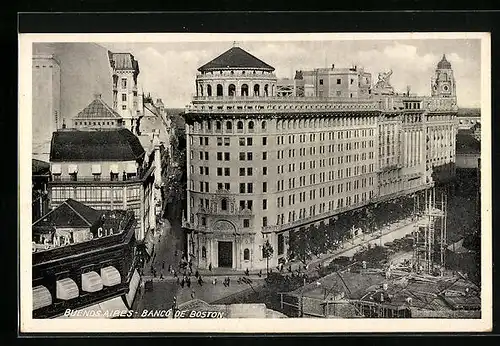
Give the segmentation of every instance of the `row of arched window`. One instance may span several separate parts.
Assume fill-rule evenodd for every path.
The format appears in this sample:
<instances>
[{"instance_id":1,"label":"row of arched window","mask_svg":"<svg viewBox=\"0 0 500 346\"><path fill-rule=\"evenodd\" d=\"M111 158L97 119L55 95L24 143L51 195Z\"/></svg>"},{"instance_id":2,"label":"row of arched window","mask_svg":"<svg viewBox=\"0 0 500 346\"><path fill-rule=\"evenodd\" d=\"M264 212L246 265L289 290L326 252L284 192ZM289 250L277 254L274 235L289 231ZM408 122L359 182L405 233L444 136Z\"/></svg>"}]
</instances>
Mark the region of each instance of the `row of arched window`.
<instances>
[{"instance_id":1,"label":"row of arched window","mask_svg":"<svg viewBox=\"0 0 500 346\"><path fill-rule=\"evenodd\" d=\"M276 123L276 129L278 130L282 129L311 128L323 128L327 127L348 126L373 125L376 121L376 117L344 117L340 118L321 118L311 119L289 120L278 120Z\"/></svg>"},{"instance_id":2,"label":"row of arched window","mask_svg":"<svg viewBox=\"0 0 500 346\"><path fill-rule=\"evenodd\" d=\"M229 85L225 94L223 84L217 84L214 91L211 84L206 85L204 89L204 85L200 83L198 88L199 96L250 96L250 89L248 84L242 84L238 91L235 84L229 84ZM274 94L274 83L270 89L269 84L265 84L262 89L260 84L256 84L253 86L252 95L255 96L269 96Z\"/></svg>"},{"instance_id":3,"label":"row of arched window","mask_svg":"<svg viewBox=\"0 0 500 346\"><path fill-rule=\"evenodd\" d=\"M222 131L223 125L226 131L233 131L233 121L228 120L224 122L217 120L215 123L215 128L216 132ZM194 128L191 124L191 131L195 130L196 131L203 131L205 126L208 131L211 131L212 125L212 121L205 121L207 122L195 123ZM254 131L256 125L254 121L250 120L247 124L247 131ZM237 130L244 130L244 121L240 120L236 122L236 126ZM262 131L266 131L267 127L267 123L265 120L260 123L260 127Z\"/></svg>"}]
</instances>

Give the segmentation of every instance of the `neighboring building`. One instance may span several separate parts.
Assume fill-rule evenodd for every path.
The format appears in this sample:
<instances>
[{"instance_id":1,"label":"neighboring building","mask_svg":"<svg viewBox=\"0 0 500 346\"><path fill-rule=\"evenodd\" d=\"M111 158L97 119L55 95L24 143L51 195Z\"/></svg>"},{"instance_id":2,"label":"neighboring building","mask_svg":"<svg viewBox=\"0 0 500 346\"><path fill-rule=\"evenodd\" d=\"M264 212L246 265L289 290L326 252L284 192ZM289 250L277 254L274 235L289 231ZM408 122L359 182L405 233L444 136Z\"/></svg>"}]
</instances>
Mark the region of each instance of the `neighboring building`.
<instances>
[{"instance_id":1,"label":"neighboring building","mask_svg":"<svg viewBox=\"0 0 500 346\"><path fill-rule=\"evenodd\" d=\"M155 174L155 162L149 160L138 138L127 129L110 129L95 131L83 131L67 129L54 132L52 140L50 160L52 179L48 185L51 207L55 208L69 198L74 199L96 209L103 210L113 210L118 209L133 210L137 218L136 233L136 238L140 241L146 240L151 248L152 244L151 235L156 227L155 204L153 189Z\"/></svg>"},{"instance_id":2,"label":"neighboring building","mask_svg":"<svg viewBox=\"0 0 500 346\"><path fill-rule=\"evenodd\" d=\"M363 68L359 68L355 66L351 68L337 68L333 65L329 68L318 68L311 71L297 71L294 79L303 81L299 83L304 89L304 96L311 96L333 98L354 98L367 97L371 92L372 81L370 73L366 73ZM300 93L296 96L302 96Z\"/></svg>"},{"instance_id":3,"label":"neighboring building","mask_svg":"<svg viewBox=\"0 0 500 346\"><path fill-rule=\"evenodd\" d=\"M48 191L47 186L50 179L50 163L42 161L36 159L32 159L32 220L36 220L49 211L49 206Z\"/></svg>"},{"instance_id":4,"label":"neighboring building","mask_svg":"<svg viewBox=\"0 0 500 346\"><path fill-rule=\"evenodd\" d=\"M88 104L88 100L95 94L101 94L104 101L112 105L112 73L109 62L107 49L95 43L66 43L33 43L33 50L32 83L33 93L32 97L33 157L44 161L49 161L50 142L53 132L72 123L71 119L84 107Z\"/></svg>"},{"instance_id":5,"label":"neighboring building","mask_svg":"<svg viewBox=\"0 0 500 346\"><path fill-rule=\"evenodd\" d=\"M477 129L472 128L465 130L459 130L456 137L456 167L459 169L480 169L481 146L480 137L477 133Z\"/></svg>"},{"instance_id":6,"label":"neighboring building","mask_svg":"<svg viewBox=\"0 0 500 346\"><path fill-rule=\"evenodd\" d=\"M457 109L454 92L441 87L441 82L454 89L455 84L440 77L436 79L440 92L431 97L394 93L389 83L391 72L380 74L377 84L372 88L369 74L360 69L318 69L312 74L301 72L306 85L314 84L317 96L277 97L277 80L273 68L240 48L234 47L200 68L196 78L197 94L185 112L187 149L187 211L184 223L188 238L188 253L192 254L200 267L229 267L241 270L248 268L266 268L262 247L268 239L276 254L270 260L271 267L287 256L287 239L291 231L301 230L313 224L332 222L335 215L370 204L408 195L454 176L456 122L455 117ZM437 75L450 72L440 64L436 70Z\"/></svg>"},{"instance_id":7,"label":"neighboring building","mask_svg":"<svg viewBox=\"0 0 500 346\"><path fill-rule=\"evenodd\" d=\"M365 270L336 272L288 293L281 293L281 311L290 317L345 318L480 318L481 312L480 289L472 282L462 276L449 276L437 277L400 271L391 273L389 279L384 270Z\"/></svg>"},{"instance_id":8,"label":"neighboring building","mask_svg":"<svg viewBox=\"0 0 500 346\"><path fill-rule=\"evenodd\" d=\"M33 318L51 318L61 316L68 309L75 310L98 304L107 305L108 313L113 313L114 309L127 310L132 306L136 291L140 283L140 277L137 270L140 256L136 256L135 220L134 211L114 210L97 210L71 199L67 199L56 208L33 223L32 229L33 245L32 263L33 267L32 281L33 297Z\"/></svg>"},{"instance_id":9,"label":"neighboring building","mask_svg":"<svg viewBox=\"0 0 500 346\"><path fill-rule=\"evenodd\" d=\"M112 103L113 107L120 115L124 121L125 127L134 132L134 128L137 120L141 115L142 106L140 102L143 96L138 94L138 76L140 72L138 62L131 53L115 53L108 51L109 60L112 70L113 92L113 99Z\"/></svg>"},{"instance_id":10,"label":"neighboring building","mask_svg":"<svg viewBox=\"0 0 500 346\"><path fill-rule=\"evenodd\" d=\"M179 305L177 308L182 311L186 311L185 316L189 317L191 314L200 316L208 312L218 317L227 318L287 318L287 316L277 311L267 308L265 304L261 303L251 304L230 304L226 305L218 304L211 304L199 299L195 299Z\"/></svg>"},{"instance_id":11,"label":"neighboring building","mask_svg":"<svg viewBox=\"0 0 500 346\"><path fill-rule=\"evenodd\" d=\"M277 81L276 92L276 96L281 97L285 97L296 96L295 87L295 80L293 80L288 78L284 78L282 79L278 79Z\"/></svg>"},{"instance_id":12,"label":"neighboring building","mask_svg":"<svg viewBox=\"0 0 500 346\"><path fill-rule=\"evenodd\" d=\"M73 128L81 130L119 129L123 127L123 119L118 113L105 103L100 94L96 94L93 101L73 118Z\"/></svg>"},{"instance_id":13,"label":"neighboring building","mask_svg":"<svg viewBox=\"0 0 500 346\"><path fill-rule=\"evenodd\" d=\"M52 133L60 128L73 126L73 118L88 104L88 100L98 93L101 97L104 103L111 106L124 119L124 126L134 132L135 121L141 116L142 108L142 95L138 95L137 86L137 78L139 74L139 64L131 53L113 53L98 44L81 42L77 43L33 43L32 89L33 149L33 157L44 161L48 161Z\"/></svg>"}]
</instances>

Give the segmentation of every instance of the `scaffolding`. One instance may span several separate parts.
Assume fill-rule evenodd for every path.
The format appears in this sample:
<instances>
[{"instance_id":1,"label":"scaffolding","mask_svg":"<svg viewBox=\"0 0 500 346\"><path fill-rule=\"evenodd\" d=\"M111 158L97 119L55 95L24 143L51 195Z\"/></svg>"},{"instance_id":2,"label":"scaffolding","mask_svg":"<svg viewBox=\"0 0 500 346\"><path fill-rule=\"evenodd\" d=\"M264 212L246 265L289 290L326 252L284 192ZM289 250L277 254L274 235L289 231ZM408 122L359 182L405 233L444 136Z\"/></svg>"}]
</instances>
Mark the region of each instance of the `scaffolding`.
<instances>
[{"instance_id":1,"label":"scaffolding","mask_svg":"<svg viewBox=\"0 0 500 346\"><path fill-rule=\"evenodd\" d=\"M441 276L444 275L445 263L445 257L447 245L447 232L446 227L447 219L447 194L443 191L436 191L435 187L426 190L421 194L414 195L414 213L417 217L419 221L416 225L417 230L414 232L413 253L412 266L415 271L432 275L436 272L437 266Z\"/></svg>"}]
</instances>

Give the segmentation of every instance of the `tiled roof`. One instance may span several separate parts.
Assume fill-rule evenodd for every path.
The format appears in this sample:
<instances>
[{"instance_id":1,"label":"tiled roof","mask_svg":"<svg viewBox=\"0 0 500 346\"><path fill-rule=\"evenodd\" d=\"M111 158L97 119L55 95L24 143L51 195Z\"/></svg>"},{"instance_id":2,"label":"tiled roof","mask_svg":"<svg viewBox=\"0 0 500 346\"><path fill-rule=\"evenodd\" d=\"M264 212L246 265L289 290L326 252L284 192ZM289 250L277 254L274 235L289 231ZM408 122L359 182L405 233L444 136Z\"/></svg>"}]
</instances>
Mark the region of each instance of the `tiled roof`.
<instances>
[{"instance_id":1,"label":"tiled roof","mask_svg":"<svg viewBox=\"0 0 500 346\"><path fill-rule=\"evenodd\" d=\"M443 55L442 60L438 63L437 68L440 69L451 69L451 63L447 61L445 55Z\"/></svg>"},{"instance_id":2,"label":"tiled roof","mask_svg":"<svg viewBox=\"0 0 500 346\"><path fill-rule=\"evenodd\" d=\"M100 97L96 97L91 103L80 112L78 114L75 118L86 118L84 119L93 118L106 118L121 119L122 117L102 100Z\"/></svg>"},{"instance_id":3,"label":"tiled roof","mask_svg":"<svg viewBox=\"0 0 500 346\"><path fill-rule=\"evenodd\" d=\"M247 52L239 47L232 47L232 48L223 53L211 61L200 67L198 71L202 71L215 69L242 68L253 68L257 69L270 71L274 71L274 68L266 63Z\"/></svg>"},{"instance_id":4,"label":"tiled roof","mask_svg":"<svg viewBox=\"0 0 500 346\"><path fill-rule=\"evenodd\" d=\"M116 70L133 70L137 69L138 71L138 63L135 59L133 55L129 53L118 53L108 52L108 53L112 67Z\"/></svg>"},{"instance_id":5,"label":"tiled roof","mask_svg":"<svg viewBox=\"0 0 500 346\"><path fill-rule=\"evenodd\" d=\"M53 133L51 145L50 158L50 162L99 161L134 161L138 159L143 155L145 151L138 138L129 129L118 129L120 130L98 131L58 131Z\"/></svg>"},{"instance_id":6,"label":"tiled roof","mask_svg":"<svg viewBox=\"0 0 500 346\"><path fill-rule=\"evenodd\" d=\"M52 227L89 227L95 223L101 216L103 212L94 209L72 199L68 199L56 208L33 223L34 230L38 228L49 229Z\"/></svg>"}]
</instances>

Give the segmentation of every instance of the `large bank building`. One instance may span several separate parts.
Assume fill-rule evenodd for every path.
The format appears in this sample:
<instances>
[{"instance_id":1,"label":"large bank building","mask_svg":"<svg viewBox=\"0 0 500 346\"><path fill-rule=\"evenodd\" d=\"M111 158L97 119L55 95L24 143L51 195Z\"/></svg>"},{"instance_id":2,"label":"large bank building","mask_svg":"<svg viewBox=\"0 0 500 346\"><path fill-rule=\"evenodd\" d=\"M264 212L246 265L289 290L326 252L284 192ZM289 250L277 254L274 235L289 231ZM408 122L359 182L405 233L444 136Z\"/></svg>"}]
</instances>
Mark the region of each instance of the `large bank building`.
<instances>
[{"instance_id":1,"label":"large bank building","mask_svg":"<svg viewBox=\"0 0 500 346\"><path fill-rule=\"evenodd\" d=\"M304 229L313 224L334 222L336 215L374 203L392 199L431 187L438 181L452 178L454 174L456 121L457 106L453 70L445 55L437 64L434 76L429 76L430 96L416 96L408 91L396 94L389 81L392 71L378 74L378 82L373 83L371 74L356 66L349 68L323 68L310 71L297 71L293 82L285 87L293 91L284 94L272 67L239 47L234 47L199 68L196 78L196 94L185 112L187 142L188 200L183 225L187 235L188 251L200 267L226 267L239 270L267 268L262 247L268 239L275 251L268 264L275 266L287 256L289 232Z\"/></svg>"}]
</instances>

